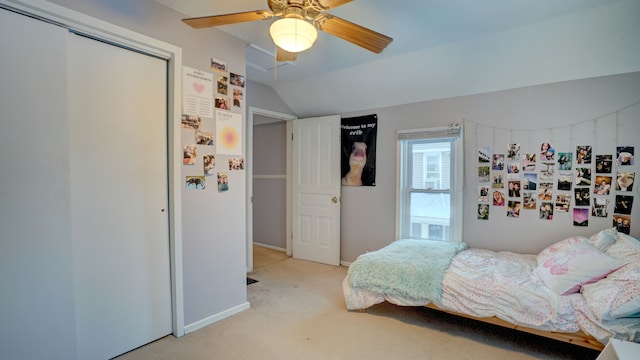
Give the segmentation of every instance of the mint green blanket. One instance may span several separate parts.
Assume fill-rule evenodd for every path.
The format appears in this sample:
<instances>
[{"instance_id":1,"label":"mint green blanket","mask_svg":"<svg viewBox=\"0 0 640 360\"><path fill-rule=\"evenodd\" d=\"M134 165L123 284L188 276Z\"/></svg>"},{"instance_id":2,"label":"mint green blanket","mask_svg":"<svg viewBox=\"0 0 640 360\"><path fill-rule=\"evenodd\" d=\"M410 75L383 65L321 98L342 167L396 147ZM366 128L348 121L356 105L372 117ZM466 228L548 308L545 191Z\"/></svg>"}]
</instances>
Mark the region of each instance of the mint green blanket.
<instances>
[{"instance_id":1,"label":"mint green blanket","mask_svg":"<svg viewBox=\"0 0 640 360\"><path fill-rule=\"evenodd\" d=\"M442 288L441 284L446 270L449 266L452 259L457 253L468 248L465 243L455 243L439 241L404 239L394 242L379 250L360 255L348 268L348 281L350 286L367 289L381 293L394 295L417 300L424 300L428 302L439 301L441 297Z\"/></svg>"}]
</instances>

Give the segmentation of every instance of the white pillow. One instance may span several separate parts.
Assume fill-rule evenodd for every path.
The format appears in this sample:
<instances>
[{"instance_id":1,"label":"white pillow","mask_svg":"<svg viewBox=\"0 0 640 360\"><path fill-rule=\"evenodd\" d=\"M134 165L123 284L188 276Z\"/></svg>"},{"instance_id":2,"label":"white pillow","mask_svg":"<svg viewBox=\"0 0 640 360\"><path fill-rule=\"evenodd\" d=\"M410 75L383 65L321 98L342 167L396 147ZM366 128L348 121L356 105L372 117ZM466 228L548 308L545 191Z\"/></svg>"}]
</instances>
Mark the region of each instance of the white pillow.
<instances>
[{"instance_id":1,"label":"white pillow","mask_svg":"<svg viewBox=\"0 0 640 360\"><path fill-rule=\"evenodd\" d=\"M605 252L610 255L616 258L621 259L629 263L636 262L640 262L640 241L630 236L623 233L619 232L617 236L617 241L608 248Z\"/></svg>"},{"instance_id":2,"label":"white pillow","mask_svg":"<svg viewBox=\"0 0 640 360\"><path fill-rule=\"evenodd\" d=\"M574 245L581 242L588 241L587 237L579 236L572 236L557 242L551 245L544 249L538 254L536 258L538 265L541 265L556 254L560 252L564 251Z\"/></svg>"},{"instance_id":3,"label":"white pillow","mask_svg":"<svg viewBox=\"0 0 640 360\"><path fill-rule=\"evenodd\" d=\"M625 262L601 252L587 241L578 240L566 241L558 246L552 245L540 253L538 257L538 265L533 272L553 291L561 295L568 295L580 291L581 286L598 281L625 264Z\"/></svg>"},{"instance_id":4,"label":"white pillow","mask_svg":"<svg viewBox=\"0 0 640 360\"><path fill-rule=\"evenodd\" d=\"M608 277L592 284L584 285L581 291L583 296L592 312L599 321L606 321L626 317L636 317L640 310L640 263L633 263L625 266L609 275Z\"/></svg>"},{"instance_id":5,"label":"white pillow","mask_svg":"<svg viewBox=\"0 0 640 360\"><path fill-rule=\"evenodd\" d=\"M608 229L603 230L589 237L589 241L590 241L592 245L601 251L604 251L616 242L618 234L617 228L613 227Z\"/></svg>"}]
</instances>

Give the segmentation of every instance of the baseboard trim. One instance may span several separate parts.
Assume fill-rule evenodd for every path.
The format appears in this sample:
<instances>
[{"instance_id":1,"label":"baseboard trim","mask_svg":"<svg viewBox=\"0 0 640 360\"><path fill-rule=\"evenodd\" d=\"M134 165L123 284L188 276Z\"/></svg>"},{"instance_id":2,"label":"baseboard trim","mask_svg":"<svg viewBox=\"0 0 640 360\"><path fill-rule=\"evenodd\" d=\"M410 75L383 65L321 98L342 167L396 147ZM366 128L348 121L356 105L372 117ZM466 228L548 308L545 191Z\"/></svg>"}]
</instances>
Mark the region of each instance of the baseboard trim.
<instances>
[{"instance_id":1,"label":"baseboard trim","mask_svg":"<svg viewBox=\"0 0 640 360\"><path fill-rule=\"evenodd\" d=\"M224 319L250 308L250 302L246 302L242 304L229 309L217 314L211 316L196 322L185 326L185 335Z\"/></svg>"},{"instance_id":2,"label":"baseboard trim","mask_svg":"<svg viewBox=\"0 0 640 360\"><path fill-rule=\"evenodd\" d=\"M286 252L286 248L283 248L270 245L257 242L253 242L253 244L260 247L267 248L273 250L284 252Z\"/></svg>"}]
</instances>

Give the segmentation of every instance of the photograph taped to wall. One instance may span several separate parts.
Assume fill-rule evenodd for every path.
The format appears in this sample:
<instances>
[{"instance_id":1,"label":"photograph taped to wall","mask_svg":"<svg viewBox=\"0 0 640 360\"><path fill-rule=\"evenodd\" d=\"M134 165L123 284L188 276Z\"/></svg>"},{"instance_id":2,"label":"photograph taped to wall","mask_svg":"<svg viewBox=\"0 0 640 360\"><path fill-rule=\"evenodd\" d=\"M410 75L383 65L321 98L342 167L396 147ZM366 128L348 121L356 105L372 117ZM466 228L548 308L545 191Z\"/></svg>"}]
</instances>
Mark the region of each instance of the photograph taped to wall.
<instances>
[{"instance_id":1,"label":"photograph taped to wall","mask_svg":"<svg viewBox=\"0 0 640 360\"><path fill-rule=\"evenodd\" d=\"M181 116L181 120L182 128L187 129L198 131L200 130L202 123L200 116L196 115L192 115L184 114Z\"/></svg>"},{"instance_id":2,"label":"photograph taped to wall","mask_svg":"<svg viewBox=\"0 0 640 360\"><path fill-rule=\"evenodd\" d=\"M547 182L542 182L539 184L538 191L538 199L548 201L552 200L553 187L553 183Z\"/></svg>"},{"instance_id":3,"label":"photograph taped to wall","mask_svg":"<svg viewBox=\"0 0 640 360\"><path fill-rule=\"evenodd\" d=\"M195 165L197 162L196 157L197 159L197 145L195 144L192 144L184 146L183 151L183 165Z\"/></svg>"},{"instance_id":4,"label":"photograph taped to wall","mask_svg":"<svg viewBox=\"0 0 640 360\"><path fill-rule=\"evenodd\" d=\"M516 201L510 200L509 202L508 200L507 211L507 217L515 218L519 218L521 206L521 202L520 201Z\"/></svg>"},{"instance_id":5,"label":"photograph taped to wall","mask_svg":"<svg viewBox=\"0 0 640 360\"><path fill-rule=\"evenodd\" d=\"M519 160L520 156L520 144L509 144L507 148L507 160L511 160L511 161L515 160Z\"/></svg>"},{"instance_id":6,"label":"photograph taped to wall","mask_svg":"<svg viewBox=\"0 0 640 360\"><path fill-rule=\"evenodd\" d=\"M490 163L491 149L489 146L478 147L478 162L482 164L486 163Z\"/></svg>"},{"instance_id":7,"label":"photograph taped to wall","mask_svg":"<svg viewBox=\"0 0 640 360\"><path fill-rule=\"evenodd\" d=\"M574 188L574 197L575 205L578 206L589 206L590 204L590 189L588 188Z\"/></svg>"},{"instance_id":8,"label":"photograph taped to wall","mask_svg":"<svg viewBox=\"0 0 640 360\"><path fill-rule=\"evenodd\" d=\"M228 97L220 96L216 96L215 99L215 108L223 110L230 110L230 101Z\"/></svg>"},{"instance_id":9,"label":"photograph taped to wall","mask_svg":"<svg viewBox=\"0 0 640 360\"><path fill-rule=\"evenodd\" d=\"M489 182L490 180L489 175L490 177L490 170L489 166L479 166L478 169L478 182L482 183Z\"/></svg>"},{"instance_id":10,"label":"photograph taped to wall","mask_svg":"<svg viewBox=\"0 0 640 360\"><path fill-rule=\"evenodd\" d=\"M228 162L229 164L229 170L244 170L244 158L240 157L237 157L233 158L229 158Z\"/></svg>"},{"instance_id":11,"label":"photograph taped to wall","mask_svg":"<svg viewBox=\"0 0 640 360\"><path fill-rule=\"evenodd\" d=\"M614 213L619 214L630 215L632 210L633 204L633 196L620 195L616 195L615 200L615 202Z\"/></svg>"},{"instance_id":12,"label":"photograph taped to wall","mask_svg":"<svg viewBox=\"0 0 640 360\"><path fill-rule=\"evenodd\" d=\"M587 186L591 185L591 172L592 172L591 168L579 167L577 167L575 173L575 185L578 186Z\"/></svg>"},{"instance_id":13,"label":"photograph taped to wall","mask_svg":"<svg viewBox=\"0 0 640 360\"><path fill-rule=\"evenodd\" d=\"M609 195L611 190L612 177L610 176L596 176L595 181L594 191L594 195Z\"/></svg>"},{"instance_id":14,"label":"photograph taped to wall","mask_svg":"<svg viewBox=\"0 0 640 360\"><path fill-rule=\"evenodd\" d=\"M536 193L533 191L525 191L523 195L523 208L529 210L531 210L536 209L537 205L536 199L537 201Z\"/></svg>"},{"instance_id":15,"label":"photograph taped to wall","mask_svg":"<svg viewBox=\"0 0 640 360\"><path fill-rule=\"evenodd\" d=\"M223 75L219 75L217 78L217 93L223 95L228 95L228 79L227 77Z\"/></svg>"},{"instance_id":16,"label":"photograph taped to wall","mask_svg":"<svg viewBox=\"0 0 640 360\"><path fill-rule=\"evenodd\" d=\"M613 219L613 226L615 227L617 231L624 233L628 235L630 233L631 227L631 215L614 214Z\"/></svg>"},{"instance_id":17,"label":"photograph taped to wall","mask_svg":"<svg viewBox=\"0 0 640 360\"><path fill-rule=\"evenodd\" d=\"M206 180L204 176L186 176L186 182L185 180L187 190L202 190L206 188Z\"/></svg>"},{"instance_id":18,"label":"photograph taped to wall","mask_svg":"<svg viewBox=\"0 0 640 360\"><path fill-rule=\"evenodd\" d=\"M570 193L560 193L556 195L556 197L555 208L556 212L568 212L570 207L571 197L572 197Z\"/></svg>"},{"instance_id":19,"label":"photograph taped to wall","mask_svg":"<svg viewBox=\"0 0 640 360\"><path fill-rule=\"evenodd\" d=\"M617 147L617 164L620 166L624 166L633 165L634 163L634 147L632 146L619 146L621 147Z\"/></svg>"},{"instance_id":20,"label":"photograph taped to wall","mask_svg":"<svg viewBox=\"0 0 640 360\"><path fill-rule=\"evenodd\" d=\"M211 62L210 69L218 73L222 73L223 74L227 72L227 66L226 62L223 61L212 57Z\"/></svg>"},{"instance_id":21,"label":"photograph taped to wall","mask_svg":"<svg viewBox=\"0 0 640 360\"><path fill-rule=\"evenodd\" d=\"M534 153L526 153L528 154L523 154L522 158L523 164L523 171L535 171L536 167L536 154Z\"/></svg>"},{"instance_id":22,"label":"photograph taped to wall","mask_svg":"<svg viewBox=\"0 0 640 360\"><path fill-rule=\"evenodd\" d=\"M375 186L377 127L377 114L348 118L341 119L341 184L344 186Z\"/></svg>"},{"instance_id":23,"label":"photograph taped to wall","mask_svg":"<svg viewBox=\"0 0 640 360\"><path fill-rule=\"evenodd\" d=\"M520 178L520 163L518 162L509 162L507 165L507 177L510 179L515 179Z\"/></svg>"},{"instance_id":24,"label":"photograph taped to wall","mask_svg":"<svg viewBox=\"0 0 640 360\"><path fill-rule=\"evenodd\" d=\"M501 172L492 172L491 179L492 177L491 183L492 181L492 188L504 188L504 174Z\"/></svg>"},{"instance_id":25,"label":"photograph taped to wall","mask_svg":"<svg viewBox=\"0 0 640 360\"><path fill-rule=\"evenodd\" d=\"M243 90L239 89L233 89L233 106L236 107L242 107L242 102L244 97Z\"/></svg>"},{"instance_id":26,"label":"photograph taped to wall","mask_svg":"<svg viewBox=\"0 0 640 360\"><path fill-rule=\"evenodd\" d=\"M524 178L522 182L522 189L525 190L537 190L537 182L538 182L536 173L524 173Z\"/></svg>"},{"instance_id":27,"label":"photograph taped to wall","mask_svg":"<svg viewBox=\"0 0 640 360\"><path fill-rule=\"evenodd\" d=\"M559 152L558 155L558 159L557 161L559 166L559 170L572 170L573 154L570 152Z\"/></svg>"},{"instance_id":28,"label":"photograph taped to wall","mask_svg":"<svg viewBox=\"0 0 640 360\"><path fill-rule=\"evenodd\" d=\"M231 81L231 85L240 87L244 88L245 86L245 76L231 72L230 75Z\"/></svg>"},{"instance_id":29,"label":"photograph taped to wall","mask_svg":"<svg viewBox=\"0 0 640 360\"><path fill-rule=\"evenodd\" d=\"M589 223L589 209L587 208L574 208L573 213L573 222L574 226L586 227Z\"/></svg>"},{"instance_id":30,"label":"photograph taped to wall","mask_svg":"<svg viewBox=\"0 0 640 360\"><path fill-rule=\"evenodd\" d=\"M619 191L624 191L629 192L633 190L633 186L635 178L635 172L618 172L616 178L616 190Z\"/></svg>"},{"instance_id":31,"label":"photograph taped to wall","mask_svg":"<svg viewBox=\"0 0 640 360\"><path fill-rule=\"evenodd\" d=\"M553 203L549 202L544 201L546 202L541 202L540 207L539 214L539 218L543 220L552 220L553 218Z\"/></svg>"},{"instance_id":32,"label":"photograph taped to wall","mask_svg":"<svg viewBox=\"0 0 640 360\"><path fill-rule=\"evenodd\" d=\"M592 152L592 146L588 145L583 145L581 146L577 146L576 149L576 163L579 164L591 164Z\"/></svg>"},{"instance_id":33,"label":"photograph taped to wall","mask_svg":"<svg viewBox=\"0 0 640 360\"><path fill-rule=\"evenodd\" d=\"M519 180L512 180L508 181L508 196L511 197L520 197L521 195L521 181Z\"/></svg>"},{"instance_id":34,"label":"photograph taped to wall","mask_svg":"<svg viewBox=\"0 0 640 360\"><path fill-rule=\"evenodd\" d=\"M596 155L596 173L612 173L613 155Z\"/></svg>"},{"instance_id":35,"label":"photograph taped to wall","mask_svg":"<svg viewBox=\"0 0 640 360\"><path fill-rule=\"evenodd\" d=\"M572 172L564 171L560 171L558 175L558 179L557 184L558 184L557 189L563 191L569 191L571 190L573 181L572 182L573 177L573 173Z\"/></svg>"},{"instance_id":36,"label":"photograph taped to wall","mask_svg":"<svg viewBox=\"0 0 640 360\"><path fill-rule=\"evenodd\" d=\"M207 177L214 174L215 160L215 156L213 155L204 155L203 158L204 173Z\"/></svg>"},{"instance_id":37,"label":"photograph taped to wall","mask_svg":"<svg viewBox=\"0 0 640 360\"><path fill-rule=\"evenodd\" d=\"M505 196L504 192L497 190L493 190L492 195L492 202L493 206L505 206Z\"/></svg>"},{"instance_id":38,"label":"photograph taped to wall","mask_svg":"<svg viewBox=\"0 0 640 360\"><path fill-rule=\"evenodd\" d=\"M485 203L485 202L489 202L489 187L485 185L480 185L478 188L478 202Z\"/></svg>"},{"instance_id":39,"label":"photograph taped to wall","mask_svg":"<svg viewBox=\"0 0 640 360\"><path fill-rule=\"evenodd\" d=\"M542 161L542 160L551 161L555 160L555 150L551 145L550 143L545 142L541 144L541 146L539 156L539 160Z\"/></svg>"},{"instance_id":40,"label":"photograph taped to wall","mask_svg":"<svg viewBox=\"0 0 640 360\"><path fill-rule=\"evenodd\" d=\"M608 213L609 199L605 197L595 197L593 203L591 215L595 217L607 217Z\"/></svg>"},{"instance_id":41,"label":"photograph taped to wall","mask_svg":"<svg viewBox=\"0 0 640 360\"><path fill-rule=\"evenodd\" d=\"M214 144L214 137L213 132L196 131L195 134L195 139L197 144L200 145L213 146Z\"/></svg>"},{"instance_id":42,"label":"photograph taped to wall","mask_svg":"<svg viewBox=\"0 0 640 360\"><path fill-rule=\"evenodd\" d=\"M553 162L543 161L542 163L541 161L540 172L540 180L543 181L552 181L554 178L554 173L555 163Z\"/></svg>"},{"instance_id":43,"label":"photograph taped to wall","mask_svg":"<svg viewBox=\"0 0 640 360\"><path fill-rule=\"evenodd\" d=\"M218 172L217 175L218 192L225 192L229 190L229 180L228 173L225 171L221 172Z\"/></svg>"},{"instance_id":44,"label":"photograph taped to wall","mask_svg":"<svg viewBox=\"0 0 640 360\"><path fill-rule=\"evenodd\" d=\"M493 154L492 159L492 170L496 171L500 171L504 170L505 160L505 155L503 154Z\"/></svg>"},{"instance_id":45,"label":"photograph taped to wall","mask_svg":"<svg viewBox=\"0 0 640 360\"><path fill-rule=\"evenodd\" d=\"M489 220L489 215L490 209L488 204L478 204L478 213L477 218L480 220Z\"/></svg>"}]
</instances>

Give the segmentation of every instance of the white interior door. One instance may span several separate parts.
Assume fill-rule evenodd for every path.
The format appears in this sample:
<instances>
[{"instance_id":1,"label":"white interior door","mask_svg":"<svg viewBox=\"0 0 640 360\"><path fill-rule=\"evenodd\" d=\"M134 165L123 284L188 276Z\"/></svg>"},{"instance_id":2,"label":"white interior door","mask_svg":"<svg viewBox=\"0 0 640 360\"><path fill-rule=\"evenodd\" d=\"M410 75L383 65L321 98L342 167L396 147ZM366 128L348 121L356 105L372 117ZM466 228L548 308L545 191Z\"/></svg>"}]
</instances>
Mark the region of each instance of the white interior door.
<instances>
[{"instance_id":1,"label":"white interior door","mask_svg":"<svg viewBox=\"0 0 640 360\"><path fill-rule=\"evenodd\" d=\"M73 256L78 359L107 359L133 349L171 333L171 305L168 206L167 138L167 63L162 60L69 33L68 83L69 91L69 138Z\"/></svg>"},{"instance_id":2,"label":"white interior door","mask_svg":"<svg viewBox=\"0 0 640 360\"><path fill-rule=\"evenodd\" d=\"M341 188L340 177L340 116L327 116L315 118L294 120L293 125L294 130L292 176L293 257L333 265L340 266L340 192Z\"/></svg>"}]
</instances>

